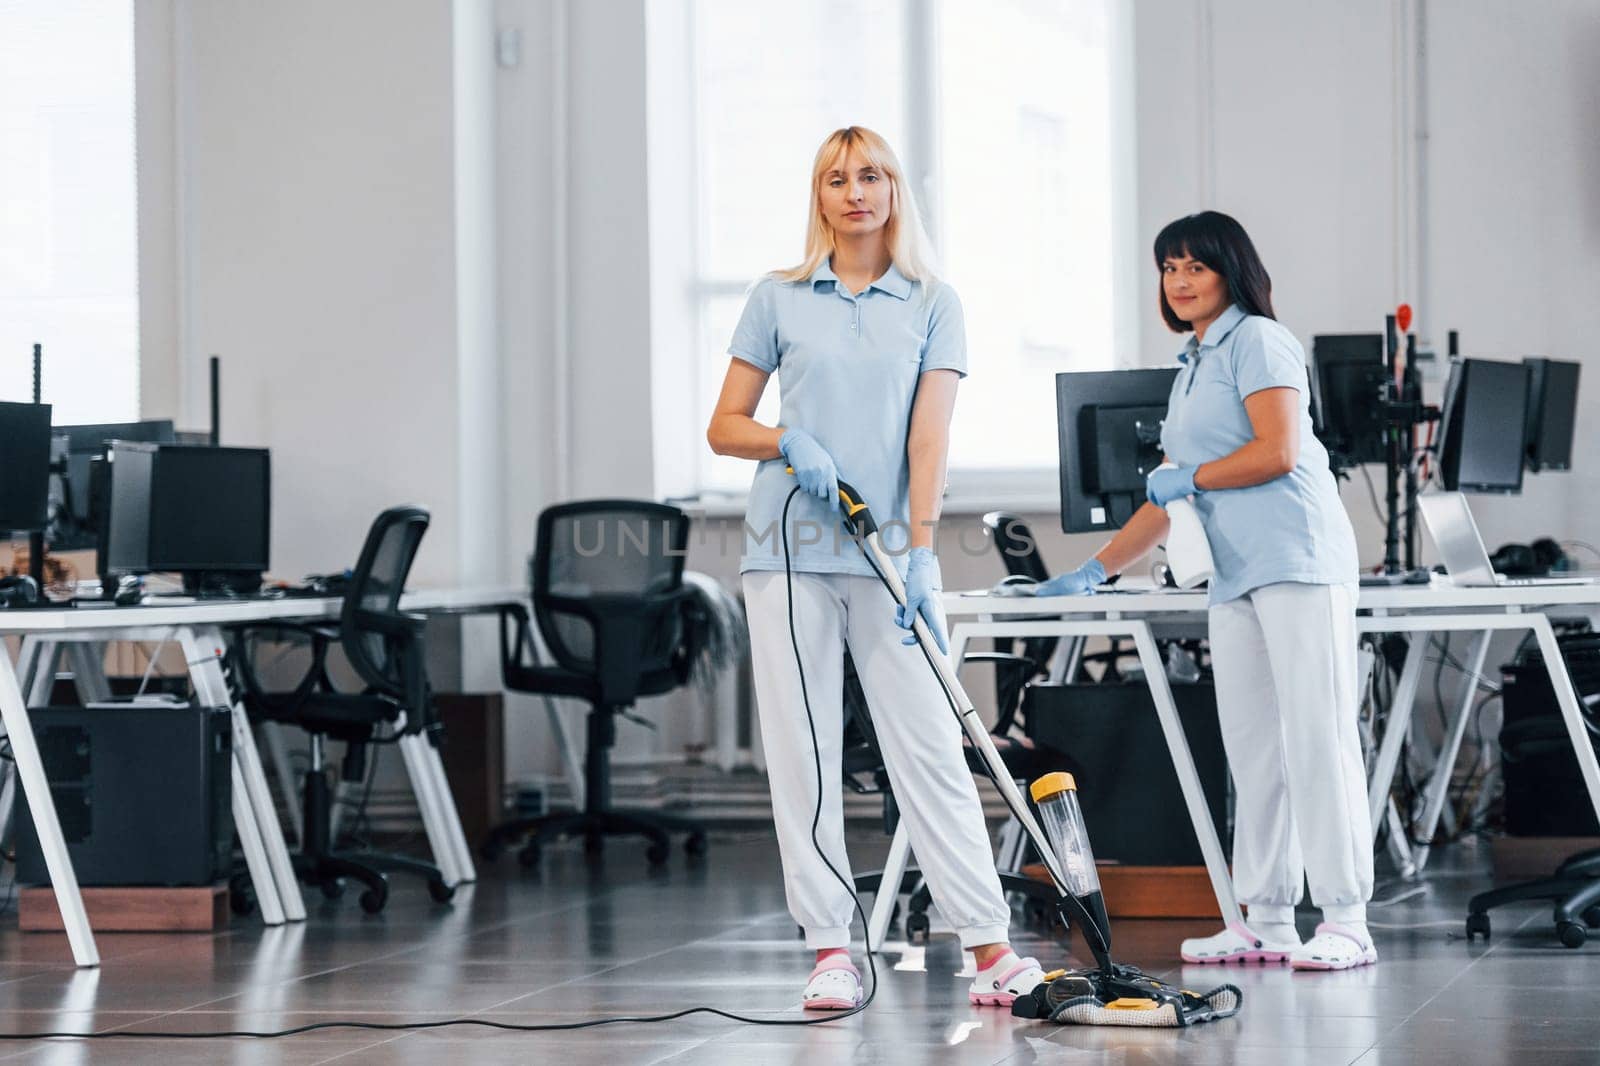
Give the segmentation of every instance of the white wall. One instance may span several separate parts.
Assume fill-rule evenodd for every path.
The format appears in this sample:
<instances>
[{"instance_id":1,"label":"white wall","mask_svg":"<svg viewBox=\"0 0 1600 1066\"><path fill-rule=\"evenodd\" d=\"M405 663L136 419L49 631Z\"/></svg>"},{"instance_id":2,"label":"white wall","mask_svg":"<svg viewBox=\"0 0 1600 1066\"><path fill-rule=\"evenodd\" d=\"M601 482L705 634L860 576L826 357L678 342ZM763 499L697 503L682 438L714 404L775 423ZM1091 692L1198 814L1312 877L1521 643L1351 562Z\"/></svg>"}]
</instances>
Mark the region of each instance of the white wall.
<instances>
[{"instance_id":1,"label":"white wall","mask_svg":"<svg viewBox=\"0 0 1600 1066\"><path fill-rule=\"evenodd\" d=\"M451 10L442 0L409 0L405 19L386 0L361 0L331 5L302 0L265 5L226 0L176 4L174 69L179 232L178 416L189 426L206 423L205 356L222 355L224 441L272 447L274 463L273 571L291 577L350 564L372 515L391 503L416 502L432 507L435 519L416 566L419 581L455 580L463 519L458 510L458 341Z\"/></svg>"},{"instance_id":2,"label":"white wall","mask_svg":"<svg viewBox=\"0 0 1600 1066\"><path fill-rule=\"evenodd\" d=\"M1204 206L1235 214L1249 229L1272 275L1278 315L1308 346L1313 333L1378 330L1384 311L1407 299L1441 353L1447 328L1461 329L1464 354L1514 358L1535 353L1590 362L1591 311L1582 286L1600 264L1600 151L1593 133L1600 95L1589 58L1600 44L1600 5L1580 0L1430 2L1425 6L1425 169L1418 189L1412 76L1417 0L1351 0L1335 5L1253 0L1138 0L1137 43L1141 242L1148 244L1162 224ZM1590 504L1600 465L1582 461L1596 442L1593 417L1580 426L1575 473L1531 477L1521 498L1473 500L1490 545L1545 534L1592 539L1600 512ZM1345 485L1345 502L1357 524L1364 563L1381 560L1382 533L1363 483ZM1141 356L1148 362L1170 361L1178 346L1153 311L1146 317ZM1582 394L1585 413L1600 413L1600 360L1595 362ZM1419 203L1429 224L1419 245L1415 220ZM1440 383L1435 369L1426 390L1436 400Z\"/></svg>"}]
</instances>

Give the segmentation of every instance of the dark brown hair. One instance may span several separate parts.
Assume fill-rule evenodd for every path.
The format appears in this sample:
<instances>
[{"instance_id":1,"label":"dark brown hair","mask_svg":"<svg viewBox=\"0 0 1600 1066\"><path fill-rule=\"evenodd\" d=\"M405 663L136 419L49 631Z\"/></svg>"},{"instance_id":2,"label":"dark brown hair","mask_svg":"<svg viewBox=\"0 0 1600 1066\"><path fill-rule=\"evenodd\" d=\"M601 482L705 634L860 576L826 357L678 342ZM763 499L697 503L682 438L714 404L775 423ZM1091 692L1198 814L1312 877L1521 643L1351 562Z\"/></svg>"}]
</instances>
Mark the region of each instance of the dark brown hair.
<instances>
[{"instance_id":1,"label":"dark brown hair","mask_svg":"<svg viewBox=\"0 0 1600 1066\"><path fill-rule=\"evenodd\" d=\"M1177 219L1162 229L1154 241L1154 258L1159 274L1166 259L1188 257L1199 261L1225 278L1232 302L1247 314L1275 319L1271 301L1271 280L1244 228L1232 217L1216 211L1204 211ZM1159 303L1162 316L1169 328L1178 333L1190 332L1192 326L1176 315L1166 298L1164 286L1158 286Z\"/></svg>"}]
</instances>

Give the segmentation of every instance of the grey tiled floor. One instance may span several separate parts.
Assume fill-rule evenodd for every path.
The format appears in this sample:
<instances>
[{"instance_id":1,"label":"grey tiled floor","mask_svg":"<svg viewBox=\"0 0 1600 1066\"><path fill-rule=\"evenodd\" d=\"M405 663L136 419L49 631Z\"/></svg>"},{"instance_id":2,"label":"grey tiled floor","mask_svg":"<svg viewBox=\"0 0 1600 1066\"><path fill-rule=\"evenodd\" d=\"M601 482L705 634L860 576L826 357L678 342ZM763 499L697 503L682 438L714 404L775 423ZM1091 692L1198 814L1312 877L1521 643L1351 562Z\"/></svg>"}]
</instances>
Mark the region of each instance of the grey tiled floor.
<instances>
[{"instance_id":1,"label":"grey tiled floor","mask_svg":"<svg viewBox=\"0 0 1600 1066\"><path fill-rule=\"evenodd\" d=\"M1557 946L1544 907L1497 913L1493 941L1469 945L1461 938L1462 903L1489 881L1480 854L1464 844L1437 854L1422 896L1373 910L1377 931L1382 961L1376 968L1342 974L1295 974L1280 968L1186 968L1175 964L1178 939L1210 929L1205 922L1121 922L1113 934L1119 958L1197 988L1228 979L1245 988L1245 1007L1237 1018L1184 1031L1058 1028L967 1005L955 941L940 935L924 950L897 945L880 957L881 990L866 1015L810 1029L753 1027L701 1016L652 1026L623 1025L579 1032L518 1034L463 1028L400 1033L334 1029L277 1040L130 1040L0 1043L0 1058L31 1063L332 1063L629 1063L1018 1063L1049 1062L1302 1064L1503 1063L1537 1060L1541 1066L1600 1062L1600 940L1575 952ZM710 859L692 866L677 854L663 873L648 873L638 843L613 841L604 860L591 864L576 850L552 849L539 873L523 871L509 858L481 870L484 879L448 908L435 908L417 884L398 879L387 914L364 917L352 898L330 903L308 891L309 922L272 930L243 919L218 936L102 935L99 971L73 971L61 937L0 932L0 1031L146 1029L191 1032L231 1028L280 1028L339 1018L384 1022L461 1016L527 1024L668 1010L705 1002L773 1017L785 1017L809 966L784 909L775 846L767 833L714 835ZM1063 949L1019 928L1018 946L1052 964L1063 961ZM852 832L854 854L863 869L884 849L880 835Z\"/></svg>"}]
</instances>

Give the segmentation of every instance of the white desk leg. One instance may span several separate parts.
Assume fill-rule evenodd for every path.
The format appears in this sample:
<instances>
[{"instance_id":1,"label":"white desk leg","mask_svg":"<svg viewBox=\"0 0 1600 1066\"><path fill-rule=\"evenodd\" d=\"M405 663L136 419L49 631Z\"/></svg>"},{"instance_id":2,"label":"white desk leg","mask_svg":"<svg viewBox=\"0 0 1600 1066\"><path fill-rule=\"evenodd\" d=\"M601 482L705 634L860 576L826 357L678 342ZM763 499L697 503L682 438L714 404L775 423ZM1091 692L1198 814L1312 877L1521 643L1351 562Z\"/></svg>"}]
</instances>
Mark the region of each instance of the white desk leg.
<instances>
[{"instance_id":1,"label":"white desk leg","mask_svg":"<svg viewBox=\"0 0 1600 1066\"><path fill-rule=\"evenodd\" d=\"M884 866L878 891L875 897L866 933L868 948L874 951L881 950L886 941L901 883L910 860L910 848L909 835L902 819L897 825Z\"/></svg>"},{"instance_id":2,"label":"white desk leg","mask_svg":"<svg viewBox=\"0 0 1600 1066\"><path fill-rule=\"evenodd\" d=\"M225 644L217 626L177 627L176 636L182 648L198 698L206 706L229 708L232 716L234 757L244 787L235 793L244 803L245 817L253 817L265 855L266 869L252 865L251 872L259 898L264 882L275 885L285 919L300 922L306 915L303 899L265 777L248 719L243 707L233 702L219 659ZM236 823L240 813L236 807Z\"/></svg>"},{"instance_id":3,"label":"white desk leg","mask_svg":"<svg viewBox=\"0 0 1600 1066\"><path fill-rule=\"evenodd\" d=\"M1455 763L1467 728L1470 723L1477 690L1477 679L1481 672L1493 631L1485 630L1479 634L1470 659L1458 710L1445 737L1426 791L1423 813L1418 827L1418 840L1430 841L1436 831L1448 794ZM1418 871L1426 865L1430 846L1425 843L1414 846L1414 861Z\"/></svg>"},{"instance_id":4,"label":"white desk leg","mask_svg":"<svg viewBox=\"0 0 1600 1066\"><path fill-rule=\"evenodd\" d=\"M1224 922L1243 922L1243 916L1233 891L1231 877L1192 756L1182 729L1163 663L1148 624L1141 621L1133 624L1132 632L1146 678L1203 855Z\"/></svg>"},{"instance_id":5,"label":"white desk leg","mask_svg":"<svg viewBox=\"0 0 1600 1066\"><path fill-rule=\"evenodd\" d=\"M48 706L63 649L61 642L40 638L38 650L26 693L26 701L29 707L37 707Z\"/></svg>"},{"instance_id":6,"label":"white desk leg","mask_svg":"<svg viewBox=\"0 0 1600 1066\"><path fill-rule=\"evenodd\" d=\"M15 667L19 687L32 707L31 698L34 679L41 662L53 645L35 634L29 634L22 637Z\"/></svg>"},{"instance_id":7,"label":"white desk leg","mask_svg":"<svg viewBox=\"0 0 1600 1066\"><path fill-rule=\"evenodd\" d=\"M1533 613L1529 620L1539 643L1550 680L1566 723L1571 741L1595 812L1600 818L1600 766L1580 709L1578 699L1561 656L1560 648L1547 616Z\"/></svg>"},{"instance_id":8,"label":"white desk leg","mask_svg":"<svg viewBox=\"0 0 1600 1066\"><path fill-rule=\"evenodd\" d=\"M231 761L232 789L231 805L235 828L238 834L263 922L268 926L282 926L286 919L282 898L279 893L257 819L251 805L240 759L236 750Z\"/></svg>"},{"instance_id":9,"label":"white desk leg","mask_svg":"<svg viewBox=\"0 0 1600 1066\"><path fill-rule=\"evenodd\" d=\"M8 762L3 768L4 782L0 789L0 839L10 835L12 817L14 812L17 783L17 777L14 765Z\"/></svg>"},{"instance_id":10,"label":"white desk leg","mask_svg":"<svg viewBox=\"0 0 1600 1066\"><path fill-rule=\"evenodd\" d=\"M105 674L106 644L100 641L73 641L67 644L67 653L72 666L74 685L80 701L86 705L109 700L111 696L111 689Z\"/></svg>"},{"instance_id":11,"label":"white desk leg","mask_svg":"<svg viewBox=\"0 0 1600 1066\"><path fill-rule=\"evenodd\" d=\"M447 884L453 886L462 881L453 849L443 827L443 818L435 784L418 747L427 742L415 733L402 735L397 744L401 752L434 860Z\"/></svg>"},{"instance_id":12,"label":"white desk leg","mask_svg":"<svg viewBox=\"0 0 1600 1066\"><path fill-rule=\"evenodd\" d=\"M1431 635L1428 631L1414 631L1411 638L1401 675L1380 743L1378 756L1369 787L1369 814L1375 838L1383 823L1384 810L1389 798L1404 741L1408 731L1415 703L1415 697L1422 669L1425 648ZM1374 633L1382 630L1367 630Z\"/></svg>"},{"instance_id":13,"label":"white desk leg","mask_svg":"<svg viewBox=\"0 0 1600 1066\"><path fill-rule=\"evenodd\" d=\"M270 721L261 721L256 727L265 743L268 757L274 765L274 776L282 790L288 817L292 823L296 841L303 842L304 838L303 814L286 741L281 723ZM340 809L336 803L335 812Z\"/></svg>"},{"instance_id":14,"label":"white desk leg","mask_svg":"<svg viewBox=\"0 0 1600 1066\"><path fill-rule=\"evenodd\" d=\"M48 784L21 690L9 655L0 652L0 708L16 767L31 814L76 965L87 967L99 965L99 958Z\"/></svg>"},{"instance_id":15,"label":"white desk leg","mask_svg":"<svg viewBox=\"0 0 1600 1066\"><path fill-rule=\"evenodd\" d=\"M438 748L424 737L420 746L421 753L434 779L443 816L443 827L454 852L458 871L461 881L471 884L477 880L471 849L466 839L459 813Z\"/></svg>"}]
</instances>

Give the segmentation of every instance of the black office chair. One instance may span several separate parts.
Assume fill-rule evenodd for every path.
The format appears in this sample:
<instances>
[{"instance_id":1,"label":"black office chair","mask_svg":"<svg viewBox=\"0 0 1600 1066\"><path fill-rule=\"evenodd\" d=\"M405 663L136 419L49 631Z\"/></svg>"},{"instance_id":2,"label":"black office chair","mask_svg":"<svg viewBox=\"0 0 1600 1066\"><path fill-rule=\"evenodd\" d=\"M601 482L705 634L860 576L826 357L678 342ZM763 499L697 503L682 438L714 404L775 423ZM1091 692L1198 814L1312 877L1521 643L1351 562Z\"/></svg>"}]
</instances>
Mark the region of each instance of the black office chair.
<instances>
[{"instance_id":1,"label":"black office chair","mask_svg":"<svg viewBox=\"0 0 1600 1066\"><path fill-rule=\"evenodd\" d=\"M1006 733L1019 721L1025 686L1045 671L1059 644L1060 637L1031 637L1022 639L996 638L993 652L968 652L962 663L989 663L995 666L996 705L1001 717L994 730L998 734ZM1018 515L994 510L983 515L982 522L986 536L995 547L1009 576L1024 577L1036 582L1048 581L1050 574L1031 530Z\"/></svg>"},{"instance_id":2,"label":"black office chair","mask_svg":"<svg viewBox=\"0 0 1600 1066\"><path fill-rule=\"evenodd\" d=\"M995 641L996 653L968 653L964 662L996 662L997 706L1003 710L1013 707L1020 723L1022 714L1021 699L1026 686L1044 670L1058 648L1060 637L1032 637L1019 640L1000 638ZM1035 583L1047 581L1051 576L1032 531L1021 517L1009 512L993 511L982 516L985 534L994 545L1010 578L1026 579ZM1068 682L1121 681L1119 662L1124 653L1121 639L1112 637L1107 651L1079 655L1074 675ZM1084 667L1092 663L1103 663L1103 673L1098 679L1089 675ZM1107 584L1117 581L1114 575Z\"/></svg>"},{"instance_id":3,"label":"black office chair","mask_svg":"<svg viewBox=\"0 0 1600 1066\"><path fill-rule=\"evenodd\" d=\"M555 663L538 663L527 611L519 605L501 609L501 654L504 685L513 691L578 698L589 702L585 764L585 805L583 811L514 819L494 827L479 849L491 861L507 847L527 837L518 857L525 867L537 864L544 844L563 836L583 836L586 853L599 852L607 835L640 835L651 841L646 856L653 865L666 861L670 848L669 833L687 833L687 852L700 856L706 849L706 831L700 823L653 812L613 810L609 753L616 740L616 718L642 697L665 693L689 682L694 656L693 593L682 580L690 519L680 508L650 502L616 499L571 502L547 508L539 517L532 571L532 603L540 634Z\"/></svg>"},{"instance_id":4,"label":"black office chair","mask_svg":"<svg viewBox=\"0 0 1600 1066\"><path fill-rule=\"evenodd\" d=\"M398 602L417 550L431 518L421 507L394 507L380 514L370 529L346 591L338 624L254 623L233 628L229 664L242 691L245 706L251 717L298 726L310 735L310 767L304 783L302 849L291 857L298 876L321 887L328 898L338 898L348 877L366 886L359 903L367 913L381 912L388 898L387 870L422 876L434 901L448 902L455 892L435 866L410 857L372 851L337 851L331 838L332 801L324 766L324 739L342 740L347 746L342 764L342 780L359 783L365 775L368 745L378 742L378 726L401 721L401 735L426 731L432 740L438 733L426 676L423 638L425 618L398 610ZM253 650L258 639L309 642L312 663L299 684L289 692L267 692L255 670ZM365 688L360 692L337 691L327 671L327 653L337 643Z\"/></svg>"}]
</instances>

